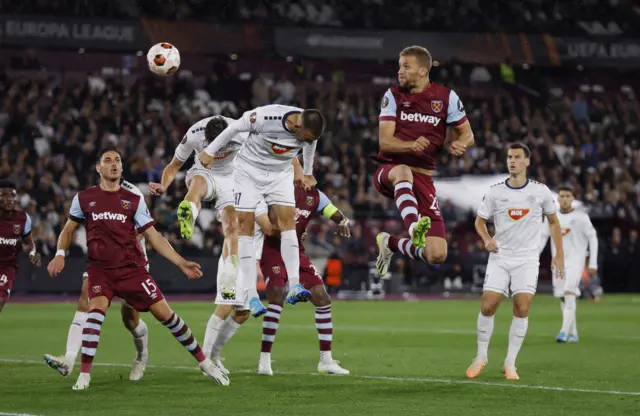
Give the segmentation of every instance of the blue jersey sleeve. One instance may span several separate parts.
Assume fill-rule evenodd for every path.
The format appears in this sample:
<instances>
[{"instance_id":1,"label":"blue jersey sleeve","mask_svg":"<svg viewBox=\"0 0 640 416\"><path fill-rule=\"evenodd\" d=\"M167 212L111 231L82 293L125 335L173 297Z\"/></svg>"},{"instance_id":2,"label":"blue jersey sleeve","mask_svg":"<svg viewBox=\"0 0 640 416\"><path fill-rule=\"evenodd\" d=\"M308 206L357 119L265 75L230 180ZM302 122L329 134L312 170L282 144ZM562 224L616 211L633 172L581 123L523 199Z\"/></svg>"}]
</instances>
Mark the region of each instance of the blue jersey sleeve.
<instances>
[{"instance_id":1,"label":"blue jersey sleeve","mask_svg":"<svg viewBox=\"0 0 640 416\"><path fill-rule=\"evenodd\" d=\"M85 219L85 215L83 211L82 210L79 200L78 194L76 194L73 199L72 202L70 209L69 214L70 219L77 222L81 222Z\"/></svg>"},{"instance_id":2,"label":"blue jersey sleeve","mask_svg":"<svg viewBox=\"0 0 640 416\"><path fill-rule=\"evenodd\" d=\"M318 190L319 196L319 203L318 205L317 212L322 213L322 212L327 206L331 204L331 201L322 191Z\"/></svg>"},{"instance_id":3,"label":"blue jersey sleeve","mask_svg":"<svg viewBox=\"0 0 640 416\"><path fill-rule=\"evenodd\" d=\"M138 232L142 232L149 228L155 224L154 220L150 214L149 210L144 198L140 198L139 201L138 207L134 216L134 221Z\"/></svg>"},{"instance_id":4,"label":"blue jersey sleeve","mask_svg":"<svg viewBox=\"0 0 640 416\"><path fill-rule=\"evenodd\" d=\"M31 233L32 227L32 221L29 215L25 213L26 217L24 228L22 233L22 237L26 237Z\"/></svg>"}]
</instances>

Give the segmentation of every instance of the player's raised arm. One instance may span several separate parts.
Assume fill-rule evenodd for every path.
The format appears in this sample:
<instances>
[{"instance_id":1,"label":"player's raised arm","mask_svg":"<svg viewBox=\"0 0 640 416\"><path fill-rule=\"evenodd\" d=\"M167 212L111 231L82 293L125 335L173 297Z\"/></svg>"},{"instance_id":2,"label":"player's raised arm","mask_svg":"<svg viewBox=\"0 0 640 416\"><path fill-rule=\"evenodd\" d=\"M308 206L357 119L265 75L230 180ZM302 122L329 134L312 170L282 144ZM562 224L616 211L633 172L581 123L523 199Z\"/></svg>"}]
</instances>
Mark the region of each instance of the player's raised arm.
<instances>
[{"instance_id":1,"label":"player's raised arm","mask_svg":"<svg viewBox=\"0 0 640 416\"><path fill-rule=\"evenodd\" d=\"M379 116L379 147L382 152L397 153L401 153L413 151L424 151L428 146L429 142L424 138L420 138L414 142L403 141L395 137L396 127L396 119L397 107L395 98L390 90L387 90L383 97L381 104L381 110Z\"/></svg>"},{"instance_id":2,"label":"player's raised arm","mask_svg":"<svg viewBox=\"0 0 640 416\"><path fill-rule=\"evenodd\" d=\"M490 252L498 252L498 247L496 242L489 233L486 224L488 219L493 218L494 208L493 198L490 192L484 196L481 204L477 211L477 216L474 224L477 233L483 240L486 250Z\"/></svg>"},{"instance_id":3,"label":"player's raised arm","mask_svg":"<svg viewBox=\"0 0 640 416\"><path fill-rule=\"evenodd\" d=\"M451 138L450 153L455 156L462 156L466 150L466 149L474 144L474 136L463 105L457 94L452 89L449 98L449 103L446 122L450 126Z\"/></svg>"},{"instance_id":4,"label":"player's raised arm","mask_svg":"<svg viewBox=\"0 0 640 416\"><path fill-rule=\"evenodd\" d=\"M190 279L198 278L202 276L202 272L199 264L188 261L175 251L171 245L154 227L155 221L150 214L146 203L143 198L139 198L139 203L134 218L135 225L138 232L143 234L146 239L159 254L180 268L186 276Z\"/></svg>"},{"instance_id":5,"label":"player's raised arm","mask_svg":"<svg viewBox=\"0 0 640 416\"><path fill-rule=\"evenodd\" d=\"M240 133L249 133L258 131L262 124L262 121L258 115L257 109L245 112L241 118L228 124L227 128L225 129L197 156L202 164L207 168L213 161L213 156L232 140L235 137Z\"/></svg>"},{"instance_id":6,"label":"player's raised arm","mask_svg":"<svg viewBox=\"0 0 640 416\"><path fill-rule=\"evenodd\" d=\"M325 217L330 219L338 225L338 233L342 236L347 238L351 236L350 226L350 222L348 218L340 211L322 191L318 190L320 199L318 207L316 212L322 213Z\"/></svg>"},{"instance_id":7,"label":"player's raised arm","mask_svg":"<svg viewBox=\"0 0 640 416\"><path fill-rule=\"evenodd\" d=\"M84 222L85 216L81 208L78 196L76 193L72 201L69 214L69 218L59 236L57 244L57 251L55 257L48 265L47 269L51 277L55 277L64 269L65 263L64 259L73 239L73 236L79 225Z\"/></svg>"},{"instance_id":8,"label":"player's raised arm","mask_svg":"<svg viewBox=\"0 0 640 416\"><path fill-rule=\"evenodd\" d=\"M25 213L26 217L25 224L21 235L23 251L28 253L29 259L36 267L39 267L41 263L41 259L40 254L36 252L36 246L31 234L32 228L32 221L29 215Z\"/></svg>"},{"instance_id":9,"label":"player's raised arm","mask_svg":"<svg viewBox=\"0 0 640 416\"><path fill-rule=\"evenodd\" d=\"M583 223L584 229L584 234L588 240L589 260L589 266L588 266L590 275L594 276L597 272L598 266L598 251L599 245L597 233L595 229L588 216L585 214Z\"/></svg>"},{"instance_id":10,"label":"player's raised arm","mask_svg":"<svg viewBox=\"0 0 640 416\"><path fill-rule=\"evenodd\" d=\"M174 180L177 174L180 170L184 163L184 161L179 159L175 156L174 156L171 161L163 170L161 179L161 183L149 183L148 194L158 196L164 193Z\"/></svg>"}]
</instances>

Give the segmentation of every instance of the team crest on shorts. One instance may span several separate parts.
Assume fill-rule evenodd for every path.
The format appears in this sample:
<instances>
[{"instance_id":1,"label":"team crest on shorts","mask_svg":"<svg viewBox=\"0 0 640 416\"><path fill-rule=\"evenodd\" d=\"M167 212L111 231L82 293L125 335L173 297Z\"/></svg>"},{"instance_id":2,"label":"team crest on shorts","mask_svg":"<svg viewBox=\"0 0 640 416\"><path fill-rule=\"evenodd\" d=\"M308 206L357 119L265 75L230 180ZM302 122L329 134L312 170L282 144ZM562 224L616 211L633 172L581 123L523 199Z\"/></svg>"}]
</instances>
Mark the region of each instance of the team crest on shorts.
<instances>
[{"instance_id":1,"label":"team crest on shorts","mask_svg":"<svg viewBox=\"0 0 640 416\"><path fill-rule=\"evenodd\" d=\"M131 203L130 201L126 200L121 200L121 203L122 207L126 210L130 209Z\"/></svg>"},{"instance_id":2,"label":"team crest on shorts","mask_svg":"<svg viewBox=\"0 0 640 416\"><path fill-rule=\"evenodd\" d=\"M518 221L525 217L530 211L529 209L521 208L511 208L507 210L507 211L509 218L514 221Z\"/></svg>"},{"instance_id":3,"label":"team crest on shorts","mask_svg":"<svg viewBox=\"0 0 640 416\"><path fill-rule=\"evenodd\" d=\"M306 204L310 206L312 206L314 202L314 197L310 196L306 196L305 199Z\"/></svg>"},{"instance_id":4,"label":"team crest on shorts","mask_svg":"<svg viewBox=\"0 0 640 416\"><path fill-rule=\"evenodd\" d=\"M255 123L255 122L257 119L257 114L256 112L252 112L249 119L250 123Z\"/></svg>"},{"instance_id":5,"label":"team crest on shorts","mask_svg":"<svg viewBox=\"0 0 640 416\"><path fill-rule=\"evenodd\" d=\"M97 294L98 292L99 294L102 290L102 289L100 285L97 285L92 287L92 291Z\"/></svg>"},{"instance_id":6,"label":"team crest on shorts","mask_svg":"<svg viewBox=\"0 0 640 416\"><path fill-rule=\"evenodd\" d=\"M273 266L272 269L272 271L276 274L280 274L280 266Z\"/></svg>"},{"instance_id":7,"label":"team crest on shorts","mask_svg":"<svg viewBox=\"0 0 640 416\"><path fill-rule=\"evenodd\" d=\"M434 100L432 101L431 102L431 109L436 113L438 113L442 111L443 107L443 101L441 100Z\"/></svg>"},{"instance_id":8,"label":"team crest on shorts","mask_svg":"<svg viewBox=\"0 0 640 416\"><path fill-rule=\"evenodd\" d=\"M18 234L17 235L21 234L21 232L22 228L20 224L14 224L13 226L13 230L14 234Z\"/></svg>"}]
</instances>

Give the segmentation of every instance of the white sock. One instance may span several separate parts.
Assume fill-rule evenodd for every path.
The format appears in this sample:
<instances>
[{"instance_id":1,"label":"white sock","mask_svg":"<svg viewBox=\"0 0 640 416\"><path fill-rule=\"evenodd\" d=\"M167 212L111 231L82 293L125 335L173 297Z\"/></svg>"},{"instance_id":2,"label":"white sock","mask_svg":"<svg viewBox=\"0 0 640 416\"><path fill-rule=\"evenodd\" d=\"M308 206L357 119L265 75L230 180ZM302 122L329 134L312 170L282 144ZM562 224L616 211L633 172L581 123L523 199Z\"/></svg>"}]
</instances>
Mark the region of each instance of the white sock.
<instances>
[{"instance_id":1,"label":"white sock","mask_svg":"<svg viewBox=\"0 0 640 416\"><path fill-rule=\"evenodd\" d=\"M505 366L515 366L516 359L524 340L528 326L528 318L522 318L514 316L512 322L509 333L508 353L505 362Z\"/></svg>"},{"instance_id":2,"label":"white sock","mask_svg":"<svg viewBox=\"0 0 640 416\"><path fill-rule=\"evenodd\" d=\"M575 319L576 313L576 296L572 294L566 294L564 298L564 303L562 325L561 332L564 332L565 334L569 334L571 329L572 324Z\"/></svg>"},{"instance_id":3,"label":"white sock","mask_svg":"<svg viewBox=\"0 0 640 416\"><path fill-rule=\"evenodd\" d=\"M136 349L137 355L136 360L140 361L144 361L148 360L148 329L146 324L141 318L137 327L130 331L133 336L133 341Z\"/></svg>"},{"instance_id":4,"label":"white sock","mask_svg":"<svg viewBox=\"0 0 640 416\"><path fill-rule=\"evenodd\" d=\"M195 203L191 202L189 202L190 205L192 210L192 214L194 222L194 224L196 219L197 219L199 212L199 211Z\"/></svg>"},{"instance_id":5,"label":"white sock","mask_svg":"<svg viewBox=\"0 0 640 416\"><path fill-rule=\"evenodd\" d=\"M574 317L572 324L569 331L569 334L577 336L578 335L577 330L577 317ZM576 310L577 312L577 308L576 306Z\"/></svg>"},{"instance_id":6,"label":"white sock","mask_svg":"<svg viewBox=\"0 0 640 416\"><path fill-rule=\"evenodd\" d=\"M211 357L218 357L223 347L232 337L236 332L240 326L240 324L236 323L230 315L222 325L214 342L211 353Z\"/></svg>"},{"instance_id":7,"label":"white sock","mask_svg":"<svg viewBox=\"0 0 640 416\"><path fill-rule=\"evenodd\" d=\"M221 327L224 321L221 318L214 314L212 314L207 324L204 338L203 347L203 351L204 355L208 358L216 358L211 356L213 345L219 334L220 327Z\"/></svg>"},{"instance_id":8,"label":"white sock","mask_svg":"<svg viewBox=\"0 0 640 416\"><path fill-rule=\"evenodd\" d=\"M299 271L300 265L300 258L298 240L295 229L281 232L281 253L285 266L289 282L290 288L300 283Z\"/></svg>"},{"instance_id":9,"label":"white sock","mask_svg":"<svg viewBox=\"0 0 640 416\"><path fill-rule=\"evenodd\" d=\"M477 321L477 353L476 358L483 360L488 360L488 348L489 344L492 334L494 326L494 316L487 317L480 313L479 313Z\"/></svg>"},{"instance_id":10,"label":"white sock","mask_svg":"<svg viewBox=\"0 0 640 416\"><path fill-rule=\"evenodd\" d=\"M271 353L265 352L261 352L260 355L260 362L265 362L270 364L271 360Z\"/></svg>"},{"instance_id":11,"label":"white sock","mask_svg":"<svg viewBox=\"0 0 640 416\"><path fill-rule=\"evenodd\" d=\"M76 311L72 322L69 328L66 346L66 351L65 355L66 357L72 365L74 364L82 343L82 335L83 327L89 314L85 312Z\"/></svg>"},{"instance_id":12,"label":"white sock","mask_svg":"<svg viewBox=\"0 0 640 416\"><path fill-rule=\"evenodd\" d=\"M236 282L236 298L238 299L242 296L250 295L255 289L257 282L257 266L255 258L255 250L252 236L238 236L239 273Z\"/></svg>"}]
</instances>

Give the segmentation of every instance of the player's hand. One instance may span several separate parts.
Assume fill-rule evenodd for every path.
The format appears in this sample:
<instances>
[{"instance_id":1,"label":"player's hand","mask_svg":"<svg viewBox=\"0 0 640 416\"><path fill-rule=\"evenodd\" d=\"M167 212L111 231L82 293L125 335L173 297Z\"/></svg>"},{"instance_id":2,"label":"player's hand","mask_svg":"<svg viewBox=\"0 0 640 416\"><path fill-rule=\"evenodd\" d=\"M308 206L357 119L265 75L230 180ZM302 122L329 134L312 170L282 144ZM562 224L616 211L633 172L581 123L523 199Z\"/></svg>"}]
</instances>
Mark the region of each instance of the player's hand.
<instances>
[{"instance_id":1,"label":"player's hand","mask_svg":"<svg viewBox=\"0 0 640 416\"><path fill-rule=\"evenodd\" d=\"M459 157L463 155L466 151L467 150L467 146L463 143L460 141L453 141L450 146L449 151L450 154L454 156Z\"/></svg>"},{"instance_id":2,"label":"player's hand","mask_svg":"<svg viewBox=\"0 0 640 416\"><path fill-rule=\"evenodd\" d=\"M51 278L55 277L64 269L65 265L65 258L62 256L55 256L53 260L48 264L47 269L48 272Z\"/></svg>"},{"instance_id":3,"label":"player's hand","mask_svg":"<svg viewBox=\"0 0 640 416\"><path fill-rule=\"evenodd\" d=\"M317 185L317 181L314 177L313 175L304 175L299 182L295 184L297 185L308 191Z\"/></svg>"},{"instance_id":4,"label":"player's hand","mask_svg":"<svg viewBox=\"0 0 640 416\"><path fill-rule=\"evenodd\" d=\"M589 268L588 271L589 272L589 276L594 277L598 276L597 275L597 271L599 271L595 268Z\"/></svg>"},{"instance_id":5,"label":"player's hand","mask_svg":"<svg viewBox=\"0 0 640 416\"><path fill-rule=\"evenodd\" d=\"M40 267L41 265L41 258L40 254L36 252L33 255L29 254L29 259L31 263L37 267Z\"/></svg>"},{"instance_id":6,"label":"player's hand","mask_svg":"<svg viewBox=\"0 0 640 416\"><path fill-rule=\"evenodd\" d=\"M307 232L305 230L301 236L300 240L302 241L306 241L305 240L307 236Z\"/></svg>"},{"instance_id":7,"label":"player's hand","mask_svg":"<svg viewBox=\"0 0 640 416\"><path fill-rule=\"evenodd\" d=\"M343 237L349 238L351 236L350 227L349 228L350 223L349 219L345 218L339 223L338 228L338 234Z\"/></svg>"},{"instance_id":8,"label":"player's hand","mask_svg":"<svg viewBox=\"0 0 640 416\"><path fill-rule=\"evenodd\" d=\"M148 194L154 196L159 196L165 193L166 192L166 188L164 187L159 183L150 182L148 186Z\"/></svg>"},{"instance_id":9,"label":"player's hand","mask_svg":"<svg viewBox=\"0 0 640 416\"><path fill-rule=\"evenodd\" d=\"M564 273L565 269L564 264L564 255L558 256L557 255L552 259L551 264L551 268L556 271L556 278L561 279L565 278L564 277Z\"/></svg>"},{"instance_id":10,"label":"player's hand","mask_svg":"<svg viewBox=\"0 0 640 416\"><path fill-rule=\"evenodd\" d=\"M485 249L490 252L497 253L498 251L498 247L497 243L494 239L490 238L490 239L484 242L485 246Z\"/></svg>"},{"instance_id":11,"label":"player's hand","mask_svg":"<svg viewBox=\"0 0 640 416\"><path fill-rule=\"evenodd\" d=\"M209 167L209 166L213 161L214 160L213 156L209 155L206 152L202 151L204 152L200 152L197 156L199 160L204 167Z\"/></svg>"},{"instance_id":12,"label":"player's hand","mask_svg":"<svg viewBox=\"0 0 640 416\"><path fill-rule=\"evenodd\" d=\"M203 276L203 272L202 272L200 264L190 261L185 260L180 266L180 268L185 275L190 279L197 279Z\"/></svg>"},{"instance_id":13,"label":"player's hand","mask_svg":"<svg viewBox=\"0 0 640 416\"><path fill-rule=\"evenodd\" d=\"M422 136L417 139L417 140L413 142L412 149L410 149L414 152L422 152L428 148L430 144L430 141L423 136Z\"/></svg>"}]
</instances>

